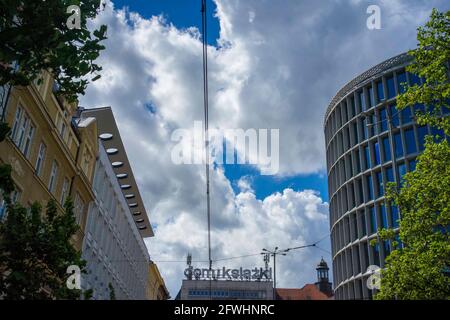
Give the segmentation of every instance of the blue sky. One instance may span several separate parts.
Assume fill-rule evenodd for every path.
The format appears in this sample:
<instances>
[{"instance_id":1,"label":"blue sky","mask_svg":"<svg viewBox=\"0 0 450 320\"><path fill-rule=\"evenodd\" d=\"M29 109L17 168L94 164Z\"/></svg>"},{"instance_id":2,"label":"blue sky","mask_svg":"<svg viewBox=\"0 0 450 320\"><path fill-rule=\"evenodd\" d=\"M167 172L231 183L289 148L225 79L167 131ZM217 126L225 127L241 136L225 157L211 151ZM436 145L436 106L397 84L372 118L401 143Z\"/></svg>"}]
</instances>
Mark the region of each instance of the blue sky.
<instances>
[{"instance_id":1,"label":"blue sky","mask_svg":"<svg viewBox=\"0 0 450 320\"><path fill-rule=\"evenodd\" d=\"M328 199L328 191L326 175L314 174L307 174L282 177L274 175L260 175L258 169L250 165L237 165L229 164L224 165L225 175L232 183L233 189L236 193L240 192L237 183L241 177L250 177L251 185L255 192L257 199L263 199L272 194L278 192L280 192L287 188L290 188L296 191L308 189L318 191L323 200Z\"/></svg>"},{"instance_id":2,"label":"blue sky","mask_svg":"<svg viewBox=\"0 0 450 320\"><path fill-rule=\"evenodd\" d=\"M201 30L201 0L120 0L114 1L117 8L128 7L131 11L140 13L144 18L149 18L153 16L162 14L166 18L168 22L173 24L180 29L188 28L194 26ZM219 37L219 21L213 16L216 9L215 3L211 0L207 0L207 11L208 33L208 44L216 45L216 41Z\"/></svg>"}]
</instances>

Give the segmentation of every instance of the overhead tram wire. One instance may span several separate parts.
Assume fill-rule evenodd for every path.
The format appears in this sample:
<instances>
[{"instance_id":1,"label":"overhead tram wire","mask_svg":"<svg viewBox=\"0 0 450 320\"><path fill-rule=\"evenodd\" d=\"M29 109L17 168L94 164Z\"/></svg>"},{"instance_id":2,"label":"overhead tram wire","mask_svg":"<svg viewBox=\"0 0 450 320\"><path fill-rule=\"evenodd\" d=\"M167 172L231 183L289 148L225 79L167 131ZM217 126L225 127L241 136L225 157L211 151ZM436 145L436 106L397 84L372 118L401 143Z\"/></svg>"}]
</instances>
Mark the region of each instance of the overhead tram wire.
<instances>
[{"instance_id":1,"label":"overhead tram wire","mask_svg":"<svg viewBox=\"0 0 450 320\"><path fill-rule=\"evenodd\" d=\"M286 250L291 251L295 250L309 247L313 247L323 251L331 254L331 252L323 248L318 246L318 244L327 238L330 234L328 234L313 243L312 243L305 245L284 249L283 251ZM240 259L250 257L259 256L261 255L260 251L257 253L249 254L237 256L218 258L211 261L214 262L232 260ZM155 262L174 263L178 263L185 262L185 260L152 260ZM195 260L197 261L192 261L195 262L200 263L209 262L206 260Z\"/></svg>"},{"instance_id":2,"label":"overhead tram wire","mask_svg":"<svg viewBox=\"0 0 450 320\"><path fill-rule=\"evenodd\" d=\"M203 60L203 82L204 104L204 115L205 149L205 162L206 184L207 216L208 238L208 250L209 270L212 270L211 243L211 216L210 193L210 177L209 154L209 136L208 132L209 124L209 115L208 80L208 72L207 49L207 13L206 0L202 0L202 5L201 9L202 17L202 38ZM210 278L210 287L209 294L211 300L212 298L211 291L211 287L212 283Z\"/></svg>"}]
</instances>

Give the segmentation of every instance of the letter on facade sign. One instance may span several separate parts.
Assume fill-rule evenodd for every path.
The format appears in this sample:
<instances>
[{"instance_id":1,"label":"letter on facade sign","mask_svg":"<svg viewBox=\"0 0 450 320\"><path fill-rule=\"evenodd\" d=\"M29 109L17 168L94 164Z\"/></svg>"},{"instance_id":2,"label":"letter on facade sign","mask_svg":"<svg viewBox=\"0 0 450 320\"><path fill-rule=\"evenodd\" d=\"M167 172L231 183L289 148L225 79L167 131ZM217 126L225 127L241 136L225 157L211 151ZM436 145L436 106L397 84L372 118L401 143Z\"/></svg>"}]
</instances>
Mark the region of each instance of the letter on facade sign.
<instances>
[{"instance_id":1,"label":"letter on facade sign","mask_svg":"<svg viewBox=\"0 0 450 320\"><path fill-rule=\"evenodd\" d=\"M184 274L185 275L187 279L191 280L192 278L192 267L185 269Z\"/></svg>"}]
</instances>

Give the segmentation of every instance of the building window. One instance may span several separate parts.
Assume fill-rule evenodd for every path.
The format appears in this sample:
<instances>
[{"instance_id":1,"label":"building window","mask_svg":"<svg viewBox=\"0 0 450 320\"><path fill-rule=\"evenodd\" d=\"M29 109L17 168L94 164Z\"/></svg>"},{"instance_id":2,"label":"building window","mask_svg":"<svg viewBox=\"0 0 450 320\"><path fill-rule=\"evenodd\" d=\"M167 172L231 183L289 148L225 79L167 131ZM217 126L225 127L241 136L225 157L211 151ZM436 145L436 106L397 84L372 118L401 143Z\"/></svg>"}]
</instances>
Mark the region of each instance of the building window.
<instances>
[{"instance_id":1,"label":"building window","mask_svg":"<svg viewBox=\"0 0 450 320\"><path fill-rule=\"evenodd\" d=\"M358 141L358 131L357 122L355 122L351 125L353 126L354 136L354 142L355 144L358 143L359 139Z\"/></svg>"},{"instance_id":2,"label":"building window","mask_svg":"<svg viewBox=\"0 0 450 320\"><path fill-rule=\"evenodd\" d=\"M362 181L361 179L357 179L356 182L357 182L358 198L358 205L362 203L363 203L364 199L363 196L363 192Z\"/></svg>"},{"instance_id":3,"label":"building window","mask_svg":"<svg viewBox=\"0 0 450 320\"><path fill-rule=\"evenodd\" d=\"M366 170L371 168L371 162L369 148L367 145L364 147L365 161L365 168Z\"/></svg>"},{"instance_id":4,"label":"building window","mask_svg":"<svg viewBox=\"0 0 450 320\"><path fill-rule=\"evenodd\" d=\"M370 107L373 107L375 105L375 101L374 96L373 88L371 85L368 89L369 97L369 101Z\"/></svg>"},{"instance_id":5,"label":"building window","mask_svg":"<svg viewBox=\"0 0 450 320\"><path fill-rule=\"evenodd\" d=\"M7 205L2 193L0 193L0 223L3 220L6 215L6 213Z\"/></svg>"},{"instance_id":6,"label":"building window","mask_svg":"<svg viewBox=\"0 0 450 320\"><path fill-rule=\"evenodd\" d=\"M414 107L414 114L417 115L424 115L425 113L425 108L424 104L418 103L420 104L415 104Z\"/></svg>"},{"instance_id":7,"label":"building window","mask_svg":"<svg viewBox=\"0 0 450 320\"><path fill-rule=\"evenodd\" d=\"M398 133L394 135L395 153L395 157L397 158L401 158L403 155L403 149L402 144L401 137L400 133Z\"/></svg>"},{"instance_id":8,"label":"building window","mask_svg":"<svg viewBox=\"0 0 450 320\"><path fill-rule=\"evenodd\" d=\"M79 224L80 226L82 218L85 204L81 197L79 193L77 192L75 196L74 205L74 212L77 224Z\"/></svg>"},{"instance_id":9,"label":"building window","mask_svg":"<svg viewBox=\"0 0 450 320\"><path fill-rule=\"evenodd\" d=\"M397 228L399 225L399 220L398 207L394 205L391 205L391 227L393 228Z\"/></svg>"},{"instance_id":10,"label":"building window","mask_svg":"<svg viewBox=\"0 0 450 320\"><path fill-rule=\"evenodd\" d=\"M30 122L29 126L27 129L27 131L24 143L21 149L21 150L23 154L26 158L29 158L30 151L34 134L35 128Z\"/></svg>"},{"instance_id":11,"label":"building window","mask_svg":"<svg viewBox=\"0 0 450 320\"><path fill-rule=\"evenodd\" d=\"M402 124L407 124L412 123L413 118L412 113L410 107L405 107L405 108L401 110L401 116Z\"/></svg>"},{"instance_id":12,"label":"building window","mask_svg":"<svg viewBox=\"0 0 450 320\"><path fill-rule=\"evenodd\" d=\"M348 118L348 113L347 104L344 100L342 107L342 110L344 119L344 123L347 123L349 119Z\"/></svg>"},{"instance_id":13,"label":"building window","mask_svg":"<svg viewBox=\"0 0 450 320\"><path fill-rule=\"evenodd\" d=\"M398 169L399 173L400 181L403 182L403 178L406 173L406 167L405 163L401 163L400 165L399 163Z\"/></svg>"},{"instance_id":14,"label":"building window","mask_svg":"<svg viewBox=\"0 0 450 320\"><path fill-rule=\"evenodd\" d=\"M383 146L384 162L387 162L391 160L391 153L390 146L389 137L386 137L382 139Z\"/></svg>"},{"instance_id":15,"label":"building window","mask_svg":"<svg viewBox=\"0 0 450 320\"><path fill-rule=\"evenodd\" d=\"M7 214L7 205L2 193L0 193L0 222L6 218ZM14 204L18 202L20 200L21 192L16 186L14 191L10 194L10 199L12 204Z\"/></svg>"},{"instance_id":16,"label":"building window","mask_svg":"<svg viewBox=\"0 0 450 320\"><path fill-rule=\"evenodd\" d=\"M351 217L352 224L353 228L353 234L352 241L357 240L358 236L357 219L357 215L355 214L354 213Z\"/></svg>"},{"instance_id":17,"label":"building window","mask_svg":"<svg viewBox=\"0 0 450 320\"><path fill-rule=\"evenodd\" d=\"M44 161L45 161L46 147L46 146L42 141L40 144L37 158L35 168L36 175L40 176Z\"/></svg>"},{"instance_id":18,"label":"building window","mask_svg":"<svg viewBox=\"0 0 450 320\"><path fill-rule=\"evenodd\" d=\"M383 202L380 206L380 211L381 219L382 226L381 227L385 229L388 228L388 220L387 215L386 208L384 203Z\"/></svg>"},{"instance_id":19,"label":"building window","mask_svg":"<svg viewBox=\"0 0 450 320\"><path fill-rule=\"evenodd\" d=\"M428 127L426 126L421 126L416 130L418 130L418 134L419 150L422 151L424 150L425 138L428 133Z\"/></svg>"},{"instance_id":20,"label":"building window","mask_svg":"<svg viewBox=\"0 0 450 320\"><path fill-rule=\"evenodd\" d=\"M0 110L0 117L4 116L3 115L4 110L6 102L6 96L9 89L8 86L4 85L1 85L0 88L0 95L1 99Z\"/></svg>"},{"instance_id":21,"label":"building window","mask_svg":"<svg viewBox=\"0 0 450 320\"><path fill-rule=\"evenodd\" d=\"M373 146L374 150L375 161L375 165L377 165L381 164L380 155L379 145L377 141Z\"/></svg>"},{"instance_id":22,"label":"building window","mask_svg":"<svg viewBox=\"0 0 450 320\"><path fill-rule=\"evenodd\" d=\"M374 264L378 266L380 265L380 258L379 249L379 245L378 243L374 245L373 248Z\"/></svg>"},{"instance_id":23,"label":"building window","mask_svg":"<svg viewBox=\"0 0 450 320\"><path fill-rule=\"evenodd\" d=\"M414 160L410 160L409 163L409 170L410 172L415 171L416 167L416 161Z\"/></svg>"},{"instance_id":24,"label":"building window","mask_svg":"<svg viewBox=\"0 0 450 320\"><path fill-rule=\"evenodd\" d=\"M373 190L372 181L372 177L373 176L369 175L367 176L366 177L367 186L368 196L368 201L372 200L374 199Z\"/></svg>"},{"instance_id":25,"label":"building window","mask_svg":"<svg viewBox=\"0 0 450 320\"><path fill-rule=\"evenodd\" d=\"M398 127L400 123L399 118L399 112L397 110L396 105L390 105L389 108L391 120L391 123L393 127Z\"/></svg>"},{"instance_id":26,"label":"building window","mask_svg":"<svg viewBox=\"0 0 450 320\"><path fill-rule=\"evenodd\" d=\"M20 118L20 123L18 127L17 134L14 138L14 141L16 145L19 149L21 149L29 124L30 119L29 119L28 115L24 112L22 113L23 115L21 120Z\"/></svg>"},{"instance_id":27,"label":"building window","mask_svg":"<svg viewBox=\"0 0 450 320\"><path fill-rule=\"evenodd\" d=\"M363 271L365 271L369 265L369 254L368 250L369 250L368 246L368 242L367 241L363 243L364 262L364 266Z\"/></svg>"},{"instance_id":28,"label":"building window","mask_svg":"<svg viewBox=\"0 0 450 320\"><path fill-rule=\"evenodd\" d=\"M357 114L356 109L355 99L353 95L351 98L351 103L352 117L356 115Z\"/></svg>"},{"instance_id":29,"label":"building window","mask_svg":"<svg viewBox=\"0 0 450 320\"><path fill-rule=\"evenodd\" d=\"M435 127L431 127L431 135L433 138L435 142L439 142L445 140L445 134L443 129L439 129Z\"/></svg>"},{"instance_id":30,"label":"building window","mask_svg":"<svg viewBox=\"0 0 450 320\"><path fill-rule=\"evenodd\" d=\"M420 79L417 75L410 73L408 73L409 79L412 86L417 85L415 84L420 85Z\"/></svg>"},{"instance_id":31,"label":"building window","mask_svg":"<svg viewBox=\"0 0 450 320\"><path fill-rule=\"evenodd\" d=\"M406 72L403 72L397 75L397 85L400 93L404 93L408 84L407 83Z\"/></svg>"},{"instance_id":32,"label":"building window","mask_svg":"<svg viewBox=\"0 0 450 320\"><path fill-rule=\"evenodd\" d=\"M23 111L22 107L19 105L17 108L15 118L11 135L12 140L24 155L27 159L28 158L30 151L35 129L34 125L31 122L30 118L27 113Z\"/></svg>"},{"instance_id":33,"label":"building window","mask_svg":"<svg viewBox=\"0 0 450 320\"><path fill-rule=\"evenodd\" d=\"M383 182L382 178L382 174L381 172L377 172L376 174L377 186L377 195L378 197L382 197L384 194Z\"/></svg>"},{"instance_id":34,"label":"building window","mask_svg":"<svg viewBox=\"0 0 450 320\"><path fill-rule=\"evenodd\" d=\"M386 108L385 109L384 107L380 109L380 124L379 122L380 133L383 132L387 131L388 129L387 117L387 113Z\"/></svg>"},{"instance_id":35,"label":"building window","mask_svg":"<svg viewBox=\"0 0 450 320\"><path fill-rule=\"evenodd\" d=\"M88 152L90 151L85 150L83 158L82 167L82 169L86 176L89 177L89 173L91 158L92 158L90 153Z\"/></svg>"},{"instance_id":36,"label":"building window","mask_svg":"<svg viewBox=\"0 0 450 320\"><path fill-rule=\"evenodd\" d=\"M371 234L373 234L377 232L377 224L375 208L373 206L369 208L370 226Z\"/></svg>"},{"instance_id":37,"label":"building window","mask_svg":"<svg viewBox=\"0 0 450 320\"><path fill-rule=\"evenodd\" d=\"M396 97L395 88L394 80L392 76L388 78L387 78L386 82L387 82L388 99L390 99Z\"/></svg>"},{"instance_id":38,"label":"building window","mask_svg":"<svg viewBox=\"0 0 450 320\"><path fill-rule=\"evenodd\" d=\"M386 175L388 183L389 182L394 182L394 176L392 167L388 167L386 170Z\"/></svg>"},{"instance_id":39,"label":"building window","mask_svg":"<svg viewBox=\"0 0 450 320\"><path fill-rule=\"evenodd\" d=\"M405 130L405 136L406 148L407 154L413 154L417 152L416 143L413 129L412 128L410 129Z\"/></svg>"},{"instance_id":40,"label":"building window","mask_svg":"<svg viewBox=\"0 0 450 320\"><path fill-rule=\"evenodd\" d=\"M52 164L50 177L48 187L49 191L53 193L54 191L57 179L58 169L58 165L56 161L54 159L52 163Z\"/></svg>"},{"instance_id":41,"label":"building window","mask_svg":"<svg viewBox=\"0 0 450 320\"><path fill-rule=\"evenodd\" d=\"M360 154L359 150L357 150L355 151L356 167L357 173L360 173L361 171L361 167Z\"/></svg>"},{"instance_id":42,"label":"building window","mask_svg":"<svg viewBox=\"0 0 450 320\"><path fill-rule=\"evenodd\" d=\"M369 132L369 136L372 137L377 133L375 132L376 126L376 119L374 114L372 114L368 116L368 120L367 127Z\"/></svg>"},{"instance_id":43,"label":"building window","mask_svg":"<svg viewBox=\"0 0 450 320\"><path fill-rule=\"evenodd\" d=\"M11 137L14 142L16 140L17 132L18 132L22 117L23 110L21 106L22 105L18 105L15 116L13 127L11 131Z\"/></svg>"},{"instance_id":44,"label":"building window","mask_svg":"<svg viewBox=\"0 0 450 320\"><path fill-rule=\"evenodd\" d=\"M367 235L367 233L366 220L365 215L363 211L360 215L361 219L361 231L362 233L360 237L361 238Z\"/></svg>"},{"instance_id":45,"label":"building window","mask_svg":"<svg viewBox=\"0 0 450 320\"><path fill-rule=\"evenodd\" d=\"M60 131L60 135L62 139L64 139L66 130L66 125L63 119L62 121Z\"/></svg>"},{"instance_id":46,"label":"building window","mask_svg":"<svg viewBox=\"0 0 450 320\"><path fill-rule=\"evenodd\" d=\"M364 93L364 91L362 91L358 93L359 101L361 110L364 111L366 110L366 103Z\"/></svg>"},{"instance_id":47,"label":"building window","mask_svg":"<svg viewBox=\"0 0 450 320\"><path fill-rule=\"evenodd\" d=\"M390 242L387 240L386 239L383 243L385 255L386 258L390 253L391 251L390 245Z\"/></svg>"},{"instance_id":48,"label":"building window","mask_svg":"<svg viewBox=\"0 0 450 320\"><path fill-rule=\"evenodd\" d=\"M64 180L61 195L60 201L61 205L64 205L66 199L68 195L69 189L69 180L68 178L64 178Z\"/></svg>"},{"instance_id":49,"label":"building window","mask_svg":"<svg viewBox=\"0 0 450 320\"><path fill-rule=\"evenodd\" d=\"M384 82L380 81L376 83L377 88L378 102L380 102L384 100L385 99L384 92L383 83Z\"/></svg>"}]
</instances>

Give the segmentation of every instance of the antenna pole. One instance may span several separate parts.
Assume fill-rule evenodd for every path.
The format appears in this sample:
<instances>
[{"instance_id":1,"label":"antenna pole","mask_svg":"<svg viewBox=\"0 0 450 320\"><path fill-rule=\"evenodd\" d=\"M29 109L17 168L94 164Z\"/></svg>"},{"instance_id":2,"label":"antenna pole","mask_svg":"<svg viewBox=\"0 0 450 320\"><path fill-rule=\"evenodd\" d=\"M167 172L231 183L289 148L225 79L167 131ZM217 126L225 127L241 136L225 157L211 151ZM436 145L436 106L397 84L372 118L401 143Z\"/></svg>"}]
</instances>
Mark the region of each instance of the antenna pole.
<instances>
[{"instance_id":1,"label":"antenna pole","mask_svg":"<svg viewBox=\"0 0 450 320\"><path fill-rule=\"evenodd\" d=\"M206 4L206 0L202 0L202 6L201 10L202 14L202 33L203 55L203 81L204 103L204 115L205 153L205 159L206 167L205 165L206 173L206 187L207 209L208 242L208 250L209 270L211 274L212 267L211 246L211 216L210 193L210 176L209 153L209 136L208 132L209 124L209 118L208 111L209 107L208 98L208 72L207 49L207 25ZM210 286L209 295L211 300L211 278L210 281Z\"/></svg>"}]
</instances>

